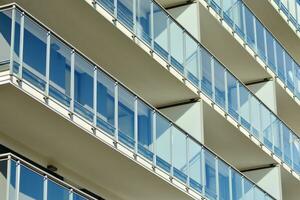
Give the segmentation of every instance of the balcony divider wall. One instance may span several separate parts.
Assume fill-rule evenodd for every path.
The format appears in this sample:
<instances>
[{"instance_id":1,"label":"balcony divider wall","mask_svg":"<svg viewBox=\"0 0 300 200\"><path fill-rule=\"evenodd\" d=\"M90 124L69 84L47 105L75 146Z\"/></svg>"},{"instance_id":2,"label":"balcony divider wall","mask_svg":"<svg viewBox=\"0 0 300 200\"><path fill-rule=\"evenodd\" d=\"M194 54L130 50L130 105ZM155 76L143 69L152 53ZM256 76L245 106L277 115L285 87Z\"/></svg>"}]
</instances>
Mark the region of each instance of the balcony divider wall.
<instances>
[{"instance_id":1,"label":"balcony divider wall","mask_svg":"<svg viewBox=\"0 0 300 200\"><path fill-rule=\"evenodd\" d=\"M122 24L136 37L156 53L196 87L231 117L240 125L247 130L258 140L264 145L275 155L284 162L300 176L300 144L300 140L297 134L291 129L240 81L184 28L161 6L153 0L126 0L121 1L117 0L95 0L93 5L98 5L107 11L114 19ZM289 74L290 79L284 79L288 86L300 92L300 68L286 52L282 47L243 3L241 0L221 0L216 3L214 0L207 0L213 8L224 17L224 20L234 27L236 33L246 38L250 47L255 47L260 50L258 56L265 55L273 70L281 77L285 77ZM225 7L227 10L235 13L233 21L221 8ZM222 7L217 5L222 4Z\"/></svg>"},{"instance_id":2,"label":"balcony divider wall","mask_svg":"<svg viewBox=\"0 0 300 200\"><path fill-rule=\"evenodd\" d=\"M253 200L262 197L266 200L275 199L268 194L215 154L177 126L159 112L105 72L98 66L68 44L58 36L28 14L21 8L15 5L17 7L4 9L0 13L0 44L1 55L5 55L2 64L2 70L9 70L12 77L17 77L20 84L26 84L38 91L67 109L71 116L76 115L96 129L103 130L106 135L110 137L133 153L143 158L154 167L162 170L172 178L177 180L190 189L210 199L239 199L243 197L248 197ZM242 192L235 191L242 188ZM25 44L30 43L30 47Z\"/></svg>"}]
</instances>

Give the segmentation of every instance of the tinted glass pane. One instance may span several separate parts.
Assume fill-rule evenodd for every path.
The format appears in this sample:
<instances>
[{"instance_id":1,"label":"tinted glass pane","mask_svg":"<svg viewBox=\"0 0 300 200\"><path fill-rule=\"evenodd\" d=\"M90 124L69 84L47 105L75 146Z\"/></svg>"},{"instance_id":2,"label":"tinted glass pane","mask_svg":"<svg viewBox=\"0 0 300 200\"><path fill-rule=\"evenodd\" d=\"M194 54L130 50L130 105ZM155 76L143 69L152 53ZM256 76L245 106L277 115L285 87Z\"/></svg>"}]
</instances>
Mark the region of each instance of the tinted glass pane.
<instances>
[{"instance_id":1,"label":"tinted glass pane","mask_svg":"<svg viewBox=\"0 0 300 200\"><path fill-rule=\"evenodd\" d=\"M238 120L239 113L238 108L238 104L237 87L237 80L229 73L227 73L227 87L228 109L228 113L237 120Z\"/></svg>"},{"instance_id":2,"label":"tinted glass pane","mask_svg":"<svg viewBox=\"0 0 300 200\"><path fill-rule=\"evenodd\" d=\"M299 139L295 136L293 136L293 144L292 142L293 146L293 169L298 173L300 173L300 156L299 158L300 152L300 146Z\"/></svg>"},{"instance_id":3,"label":"tinted glass pane","mask_svg":"<svg viewBox=\"0 0 300 200\"><path fill-rule=\"evenodd\" d=\"M270 111L265 107L266 106L261 105L261 121L262 125L263 139L264 137L263 143L272 150L273 144L273 134L272 130L271 115Z\"/></svg>"},{"instance_id":4,"label":"tinted glass pane","mask_svg":"<svg viewBox=\"0 0 300 200\"><path fill-rule=\"evenodd\" d=\"M66 188L50 180L48 180L48 185L47 192L48 192L47 196L47 200L69 200L69 190Z\"/></svg>"},{"instance_id":5,"label":"tinted glass pane","mask_svg":"<svg viewBox=\"0 0 300 200\"><path fill-rule=\"evenodd\" d=\"M250 11L246 8L245 9L245 19L246 35L247 36L246 40L250 47L251 47L255 50L256 50L255 47L255 43L256 43L255 39L254 28L254 19L255 21L254 17Z\"/></svg>"},{"instance_id":6,"label":"tinted glass pane","mask_svg":"<svg viewBox=\"0 0 300 200\"><path fill-rule=\"evenodd\" d=\"M170 171L171 149L170 151L171 145L171 134L170 129L171 131L170 122L158 114L156 116L156 145L157 155L156 159L157 165L163 169L168 172Z\"/></svg>"},{"instance_id":7,"label":"tinted glass pane","mask_svg":"<svg viewBox=\"0 0 300 200\"><path fill-rule=\"evenodd\" d=\"M1 12L0 13L0 44L1 48L0 51L0 67L3 63L4 64L9 62L10 55L10 51L11 33L11 11L3 11Z\"/></svg>"},{"instance_id":8,"label":"tinted glass pane","mask_svg":"<svg viewBox=\"0 0 300 200\"><path fill-rule=\"evenodd\" d=\"M97 2L109 12L112 14L114 13L114 0L96 0Z\"/></svg>"},{"instance_id":9,"label":"tinted glass pane","mask_svg":"<svg viewBox=\"0 0 300 200\"><path fill-rule=\"evenodd\" d=\"M77 54L75 54L75 77L74 82L75 80L74 87L74 107L75 111L87 119L87 120L92 121L93 119L93 79L94 67L86 60Z\"/></svg>"},{"instance_id":10,"label":"tinted glass pane","mask_svg":"<svg viewBox=\"0 0 300 200\"><path fill-rule=\"evenodd\" d=\"M220 160L218 160L218 164L219 180L219 199L222 200L228 200L230 199L229 184L229 169L228 165L223 162Z\"/></svg>"},{"instance_id":11,"label":"tinted glass pane","mask_svg":"<svg viewBox=\"0 0 300 200\"><path fill-rule=\"evenodd\" d=\"M152 120L152 110L149 106L142 102L143 101L138 100L138 149L139 153L143 155L147 158L151 160L153 159L153 142L152 125L153 121Z\"/></svg>"},{"instance_id":12,"label":"tinted glass pane","mask_svg":"<svg viewBox=\"0 0 300 200\"><path fill-rule=\"evenodd\" d=\"M196 190L200 192L202 192L202 150L201 146L193 140L189 139L189 166L190 186Z\"/></svg>"},{"instance_id":13,"label":"tinted glass pane","mask_svg":"<svg viewBox=\"0 0 300 200\"><path fill-rule=\"evenodd\" d=\"M70 63L71 55L71 49L66 46L57 39L55 37L51 37L50 54L50 77L49 94L56 99L62 103L67 106L69 106L70 102L70 71L71 61Z\"/></svg>"},{"instance_id":14,"label":"tinted glass pane","mask_svg":"<svg viewBox=\"0 0 300 200\"><path fill-rule=\"evenodd\" d=\"M281 158L282 156L282 136L281 127L281 123L278 119L274 114L271 114L271 122L272 126L273 138L274 151L275 155L276 155Z\"/></svg>"},{"instance_id":15,"label":"tinted glass pane","mask_svg":"<svg viewBox=\"0 0 300 200\"><path fill-rule=\"evenodd\" d=\"M182 74L184 70L183 65L183 31L180 26L173 22L173 19L170 24L170 42L171 50L170 48L171 58L171 64L178 70L179 70Z\"/></svg>"},{"instance_id":16,"label":"tinted glass pane","mask_svg":"<svg viewBox=\"0 0 300 200\"><path fill-rule=\"evenodd\" d=\"M206 50L202 48L201 51L201 58L202 64L201 68L202 70L201 87L204 93L207 95L212 98L212 57Z\"/></svg>"},{"instance_id":17,"label":"tinted glass pane","mask_svg":"<svg viewBox=\"0 0 300 200\"><path fill-rule=\"evenodd\" d=\"M215 89L215 100L217 104L225 110L225 70L220 63L215 60L214 63L214 77L215 85L214 83Z\"/></svg>"},{"instance_id":18,"label":"tinted glass pane","mask_svg":"<svg viewBox=\"0 0 300 200\"><path fill-rule=\"evenodd\" d=\"M283 50L284 51L280 45L279 45L277 41L276 44L276 55L277 65L278 75L281 80L285 83L285 73L284 60L283 56L284 56Z\"/></svg>"},{"instance_id":19,"label":"tinted glass pane","mask_svg":"<svg viewBox=\"0 0 300 200\"><path fill-rule=\"evenodd\" d=\"M259 199L264 200L265 199L265 195L259 188L255 187L254 190L255 195L255 199Z\"/></svg>"},{"instance_id":20,"label":"tinted glass pane","mask_svg":"<svg viewBox=\"0 0 300 200\"><path fill-rule=\"evenodd\" d=\"M252 133L258 138L259 138L261 131L261 127L260 110L260 104L258 100L253 96L250 97L251 103L251 116L253 116L252 119L251 123L252 127Z\"/></svg>"},{"instance_id":21,"label":"tinted glass pane","mask_svg":"<svg viewBox=\"0 0 300 200\"><path fill-rule=\"evenodd\" d=\"M285 126L283 124L282 128L283 134L283 140L284 156L284 161L290 165L292 164L292 140L291 135L289 129Z\"/></svg>"},{"instance_id":22,"label":"tinted glass pane","mask_svg":"<svg viewBox=\"0 0 300 200\"><path fill-rule=\"evenodd\" d=\"M300 66L298 65L294 67L295 72L296 86L296 94L298 97L299 99L300 97Z\"/></svg>"},{"instance_id":23,"label":"tinted glass pane","mask_svg":"<svg viewBox=\"0 0 300 200\"><path fill-rule=\"evenodd\" d=\"M133 1L129 0L118 0L117 3L117 18L128 28L132 30L133 28Z\"/></svg>"},{"instance_id":24,"label":"tinted glass pane","mask_svg":"<svg viewBox=\"0 0 300 200\"><path fill-rule=\"evenodd\" d=\"M250 94L249 92L243 85L239 84L239 98L240 108L239 108L241 119L240 117L241 123L246 129L250 130L250 98L249 100Z\"/></svg>"},{"instance_id":25,"label":"tinted glass pane","mask_svg":"<svg viewBox=\"0 0 300 200\"><path fill-rule=\"evenodd\" d=\"M24 36L23 59L23 66L24 68L23 73L23 77L41 90L45 90L45 81L46 63L46 59L47 37L47 32L42 28L34 22L29 19L30 18L25 17L24 27L25 25Z\"/></svg>"},{"instance_id":26,"label":"tinted glass pane","mask_svg":"<svg viewBox=\"0 0 300 200\"><path fill-rule=\"evenodd\" d=\"M181 180L181 181L186 182L187 176L187 155L186 136L180 130L173 126L172 129L172 136L173 144L172 142L173 164L173 172L174 176Z\"/></svg>"},{"instance_id":27,"label":"tinted glass pane","mask_svg":"<svg viewBox=\"0 0 300 200\"><path fill-rule=\"evenodd\" d=\"M97 71L97 126L104 130L108 133L112 135L114 134L115 130L115 122L114 124L115 113L114 104L115 100L115 96L114 92L115 88L115 81L110 78L102 72L101 71Z\"/></svg>"},{"instance_id":28,"label":"tinted glass pane","mask_svg":"<svg viewBox=\"0 0 300 200\"><path fill-rule=\"evenodd\" d=\"M85 198L82 196L78 194L74 193L73 194L73 200L87 200L87 198Z\"/></svg>"},{"instance_id":29,"label":"tinted glass pane","mask_svg":"<svg viewBox=\"0 0 300 200\"><path fill-rule=\"evenodd\" d=\"M153 14L154 26L154 50L161 56L166 59L168 59L168 29L167 31L168 23L168 18L165 12L163 12L161 8L158 5L154 4L153 8L154 12Z\"/></svg>"},{"instance_id":30,"label":"tinted glass pane","mask_svg":"<svg viewBox=\"0 0 300 200\"><path fill-rule=\"evenodd\" d=\"M129 91L124 88L120 86L118 90L119 94L118 95L119 100L118 105L118 115L119 139L120 141L132 149L134 146L134 103L135 97Z\"/></svg>"},{"instance_id":31,"label":"tinted glass pane","mask_svg":"<svg viewBox=\"0 0 300 200\"><path fill-rule=\"evenodd\" d=\"M209 151L205 150L204 155L205 153L205 179L206 183L205 186L206 186L205 190L205 194L208 198L212 199L216 199L217 198L216 189L216 167L215 156L211 153Z\"/></svg>"},{"instance_id":32,"label":"tinted glass pane","mask_svg":"<svg viewBox=\"0 0 300 200\"><path fill-rule=\"evenodd\" d=\"M249 181L245 179L244 180L244 195L243 199L248 200L252 200L259 199L261 198L256 197L254 193L255 192L254 189L254 185Z\"/></svg>"},{"instance_id":33,"label":"tinted glass pane","mask_svg":"<svg viewBox=\"0 0 300 200\"><path fill-rule=\"evenodd\" d=\"M270 33L266 31L266 35L267 49L267 63L269 67L274 71L272 72L276 72L275 57L275 52L274 48L275 50L274 40L270 34Z\"/></svg>"},{"instance_id":34,"label":"tinted glass pane","mask_svg":"<svg viewBox=\"0 0 300 200\"><path fill-rule=\"evenodd\" d=\"M285 54L285 59L286 75L286 83L289 89L290 89L293 93L295 88L294 83L294 76L293 72L294 62L290 56L286 53ZM294 65L297 67L299 66Z\"/></svg>"},{"instance_id":35,"label":"tinted glass pane","mask_svg":"<svg viewBox=\"0 0 300 200\"><path fill-rule=\"evenodd\" d=\"M235 25L235 30L239 36L243 38L245 37L244 28L244 24L243 3L242 5L241 1L237 1L233 6L232 8L233 12L233 17Z\"/></svg>"},{"instance_id":36,"label":"tinted glass pane","mask_svg":"<svg viewBox=\"0 0 300 200\"><path fill-rule=\"evenodd\" d=\"M16 162L13 160L11 160L11 165L10 178L9 193L9 200L15 200L16 198Z\"/></svg>"},{"instance_id":37,"label":"tinted glass pane","mask_svg":"<svg viewBox=\"0 0 300 200\"><path fill-rule=\"evenodd\" d=\"M240 174L235 171L232 171L232 194L233 200L241 200L243 195L242 192L243 192L242 189L242 178Z\"/></svg>"},{"instance_id":38,"label":"tinted glass pane","mask_svg":"<svg viewBox=\"0 0 300 200\"><path fill-rule=\"evenodd\" d=\"M151 43L151 5L151 1L145 0L137 0L137 14L136 12L137 20L137 26L136 24L137 31L137 35L145 41L149 46Z\"/></svg>"},{"instance_id":39,"label":"tinted glass pane","mask_svg":"<svg viewBox=\"0 0 300 200\"><path fill-rule=\"evenodd\" d=\"M199 86L200 74L199 58L199 54L197 42L192 39L191 37L186 34L185 35L185 43L186 45L185 50L186 50L185 54L186 56L185 61L185 65L186 69L187 77L195 86Z\"/></svg>"},{"instance_id":40,"label":"tinted glass pane","mask_svg":"<svg viewBox=\"0 0 300 200\"><path fill-rule=\"evenodd\" d=\"M21 166L20 177L20 192L19 199L22 200L34 199L35 200L42 200L43 198L43 176L40 175L27 168L28 167Z\"/></svg>"},{"instance_id":41,"label":"tinted glass pane","mask_svg":"<svg viewBox=\"0 0 300 200\"><path fill-rule=\"evenodd\" d=\"M265 48L265 29L262 25L257 19L256 21L256 29L257 45L257 54L264 60L266 59Z\"/></svg>"},{"instance_id":42,"label":"tinted glass pane","mask_svg":"<svg viewBox=\"0 0 300 200\"><path fill-rule=\"evenodd\" d=\"M18 73L19 71L19 67L21 62L20 57L20 40L21 34L20 36L21 30L20 32L21 17L21 13L17 10L15 14L15 30L14 39L13 56L13 71L14 73ZM10 35L9 37L11 37Z\"/></svg>"}]
</instances>

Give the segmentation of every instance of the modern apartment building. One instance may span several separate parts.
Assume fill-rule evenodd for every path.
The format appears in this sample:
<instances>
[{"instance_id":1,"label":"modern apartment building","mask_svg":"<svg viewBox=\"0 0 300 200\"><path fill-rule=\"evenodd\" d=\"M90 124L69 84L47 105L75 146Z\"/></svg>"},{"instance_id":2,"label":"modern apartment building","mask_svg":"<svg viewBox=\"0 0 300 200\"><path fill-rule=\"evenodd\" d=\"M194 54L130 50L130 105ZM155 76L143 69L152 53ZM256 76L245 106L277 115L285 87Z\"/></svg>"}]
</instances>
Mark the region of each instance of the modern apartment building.
<instances>
[{"instance_id":1,"label":"modern apartment building","mask_svg":"<svg viewBox=\"0 0 300 200\"><path fill-rule=\"evenodd\" d=\"M276 200L299 200L300 195L300 0L294 0L123 0L0 0L0 200Z\"/></svg>"}]
</instances>

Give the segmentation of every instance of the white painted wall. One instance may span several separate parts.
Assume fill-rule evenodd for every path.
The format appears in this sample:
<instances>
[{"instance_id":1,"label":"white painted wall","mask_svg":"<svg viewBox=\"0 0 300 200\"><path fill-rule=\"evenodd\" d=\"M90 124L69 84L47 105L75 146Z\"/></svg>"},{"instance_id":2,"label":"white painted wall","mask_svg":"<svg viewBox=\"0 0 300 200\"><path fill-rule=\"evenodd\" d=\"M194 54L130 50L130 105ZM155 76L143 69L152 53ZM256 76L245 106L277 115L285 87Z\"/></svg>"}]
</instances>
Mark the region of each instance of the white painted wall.
<instances>
[{"instance_id":1,"label":"white painted wall","mask_svg":"<svg viewBox=\"0 0 300 200\"><path fill-rule=\"evenodd\" d=\"M202 102L197 102L193 103L187 104L161 109L160 111L170 118L172 121L191 135L200 142L204 144L203 123L203 107Z\"/></svg>"},{"instance_id":2,"label":"white painted wall","mask_svg":"<svg viewBox=\"0 0 300 200\"><path fill-rule=\"evenodd\" d=\"M168 9L168 12L190 33L191 33L199 42L201 38L200 33L200 22L199 7L198 2L196 2L191 4L179 7Z\"/></svg>"},{"instance_id":3,"label":"white painted wall","mask_svg":"<svg viewBox=\"0 0 300 200\"><path fill-rule=\"evenodd\" d=\"M276 90L275 85L276 84L274 80L272 80L265 82L261 83L253 84L247 86L256 96L276 114L277 114L276 94Z\"/></svg>"},{"instance_id":4,"label":"white painted wall","mask_svg":"<svg viewBox=\"0 0 300 200\"><path fill-rule=\"evenodd\" d=\"M280 166L276 166L272 168L271 168L256 170L245 172L243 173L259 186L269 193L270 194L272 194L276 199L281 200L282 200L282 192L281 175Z\"/></svg>"}]
</instances>

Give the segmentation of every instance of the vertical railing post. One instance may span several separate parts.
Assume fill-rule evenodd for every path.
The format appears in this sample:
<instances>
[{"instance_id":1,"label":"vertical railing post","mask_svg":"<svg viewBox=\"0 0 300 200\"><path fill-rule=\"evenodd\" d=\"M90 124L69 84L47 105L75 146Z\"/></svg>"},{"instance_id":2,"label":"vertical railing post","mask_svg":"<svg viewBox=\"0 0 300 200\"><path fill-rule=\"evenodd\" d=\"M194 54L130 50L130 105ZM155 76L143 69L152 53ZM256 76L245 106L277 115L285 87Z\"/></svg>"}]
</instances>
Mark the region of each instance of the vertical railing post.
<instances>
[{"instance_id":1,"label":"vertical railing post","mask_svg":"<svg viewBox=\"0 0 300 200\"><path fill-rule=\"evenodd\" d=\"M11 31L11 36L10 53L10 75L13 75L14 59L14 51L15 35L15 27L16 11L16 7L17 6L13 5L12 14Z\"/></svg>"},{"instance_id":2,"label":"vertical railing post","mask_svg":"<svg viewBox=\"0 0 300 200\"><path fill-rule=\"evenodd\" d=\"M118 95L119 97L118 90L118 82L115 82L115 86L114 90L115 96L114 107L115 117L114 115L115 119L114 117L115 129L115 140L117 143L118 139Z\"/></svg>"},{"instance_id":3,"label":"vertical railing post","mask_svg":"<svg viewBox=\"0 0 300 200\"><path fill-rule=\"evenodd\" d=\"M71 52L71 67L70 82L71 80L70 87L70 99L71 97L70 106L70 112L71 116L74 112L74 108L75 94L74 90L75 88L75 51L74 48Z\"/></svg>"},{"instance_id":4,"label":"vertical railing post","mask_svg":"<svg viewBox=\"0 0 300 200\"><path fill-rule=\"evenodd\" d=\"M267 30L263 29L264 41L265 50L264 48L265 54L265 63L268 64L268 50L267 45L268 47L267 42L267 36L266 31Z\"/></svg>"},{"instance_id":5,"label":"vertical railing post","mask_svg":"<svg viewBox=\"0 0 300 200\"><path fill-rule=\"evenodd\" d=\"M225 112L228 113L229 113L229 107L228 92L228 82L227 77L229 72L226 70L225 71L224 76L224 80L225 94Z\"/></svg>"},{"instance_id":6,"label":"vertical railing post","mask_svg":"<svg viewBox=\"0 0 300 200\"><path fill-rule=\"evenodd\" d=\"M215 74L214 65L215 61L211 55L210 54L211 68L211 74L212 90L212 99L213 103L217 104L216 103L215 94L216 96L215 89L215 79L216 81L215 77L216 79Z\"/></svg>"},{"instance_id":7,"label":"vertical railing post","mask_svg":"<svg viewBox=\"0 0 300 200\"><path fill-rule=\"evenodd\" d=\"M170 17L168 14L167 21L167 44L168 58L168 62L171 63L171 37L170 24L171 22Z\"/></svg>"},{"instance_id":8,"label":"vertical railing post","mask_svg":"<svg viewBox=\"0 0 300 200\"><path fill-rule=\"evenodd\" d=\"M154 32L154 5L153 0L151 0L150 9L150 31L151 37L150 35L151 39L151 49L154 50L154 39L155 41Z\"/></svg>"},{"instance_id":9,"label":"vertical railing post","mask_svg":"<svg viewBox=\"0 0 300 200\"><path fill-rule=\"evenodd\" d=\"M11 155L9 155L7 161L7 178L6 193L6 200L10 200L11 199L10 196L10 186L11 182L10 184L11 180Z\"/></svg>"},{"instance_id":10,"label":"vertical railing post","mask_svg":"<svg viewBox=\"0 0 300 200\"><path fill-rule=\"evenodd\" d=\"M15 197L16 199L14 200L19 200L20 198L20 177L21 165L20 161L17 161L16 164L16 177L15 192Z\"/></svg>"},{"instance_id":11,"label":"vertical railing post","mask_svg":"<svg viewBox=\"0 0 300 200\"><path fill-rule=\"evenodd\" d=\"M205 156L205 150L203 146L201 146L201 164L202 168L201 166L202 172L202 180L203 192L204 197L206 193L206 171Z\"/></svg>"},{"instance_id":12,"label":"vertical railing post","mask_svg":"<svg viewBox=\"0 0 300 200\"><path fill-rule=\"evenodd\" d=\"M218 161L219 161L217 157L214 157L215 161L216 176L215 178L216 180L215 179L216 183L216 191L217 199L220 200L220 196L219 183L219 168Z\"/></svg>"},{"instance_id":13,"label":"vertical railing post","mask_svg":"<svg viewBox=\"0 0 300 200\"><path fill-rule=\"evenodd\" d=\"M156 141L156 112L157 111L153 110L152 115L152 126L153 134L152 138L153 136L152 140L154 141L152 141L153 145L153 166L156 166L156 158L157 154Z\"/></svg>"},{"instance_id":14,"label":"vertical railing post","mask_svg":"<svg viewBox=\"0 0 300 200\"><path fill-rule=\"evenodd\" d=\"M73 189L70 189L69 192L69 200L73 200Z\"/></svg>"},{"instance_id":15,"label":"vertical railing post","mask_svg":"<svg viewBox=\"0 0 300 200\"><path fill-rule=\"evenodd\" d=\"M229 168L229 200L233 200L233 194L232 179L232 170L233 170L230 166Z\"/></svg>"},{"instance_id":16,"label":"vertical railing post","mask_svg":"<svg viewBox=\"0 0 300 200\"><path fill-rule=\"evenodd\" d=\"M203 68L202 63L202 53L200 44L198 42L197 51L197 55L198 53L197 60L197 69L198 75L199 85L199 89L201 92L202 72L202 66Z\"/></svg>"},{"instance_id":17,"label":"vertical railing post","mask_svg":"<svg viewBox=\"0 0 300 200\"><path fill-rule=\"evenodd\" d=\"M283 134L285 134L283 132L282 123L280 123L279 127L280 131L279 129L280 133L280 144L281 148L282 158L281 157L282 161L286 160L284 158L284 152L285 154L284 149L284 144L283 140L284 140Z\"/></svg>"},{"instance_id":18,"label":"vertical railing post","mask_svg":"<svg viewBox=\"0 0 300 200\"><path fill-rule=\"evenodd\" d=\"M169 137L170 143L170 161L171 169L170 176L172 177L174 176L173 161L173 125L170 121L170 126L169 124L170 130L170 139Z\"/></svg>"},{"instance_id":19,"label":"vertical railing post","mask_svg":"<svg viewBox=\"0 0 300 200\"><path fill-rule=\"evenodd\" d=\"M98 107L97 102L97 85L98 71L98 67L96 66L94 66L93 81L93 125L95 129L97 125L97 105Z\"/></svg>"},{"instance_id":20,"label":"vertical railing post","mask_svg":"<svg viewBox=\"0 0 300 200\"><path fill-rule=\"evenodd\" d=\"M182 39L183 51L182 53L183 57L183 64L182 62L184 69L183 74L186 79L188 79L188 72L186 58L187 57L186 54L186 48L187 50L186 46L187 42L186 41L186 37L188 37L187 31L186 30L182 30L182 35L183 39L182 37L183 41Z\"/></svg>"},{"instance_id":21,"label":"vertical railing post","mask_svg":"<svg viewBox=\"0 0 300 200\"><path fill-rule=\"evenodd\" d=\"M240 98L240 84L237 80L236 82L237 88L237 105L238 109L237 107L238 113L238 123L241 124L241 107L240 103L241 105Z\"/></svg>"},{"instance_id":22,"label":"vertical railing post","mask_svg":"<svg viewBox=\"0 0 300 200\"><path fill-rule=\"evenodd\" d=\"M22 79L23 71L23 61L24 47L23 49L24 45L24 19L25 13L23 12L21 13L20 26L20 38L19 55L19 62L20 60L19 71L18 76L20 80Z\"/></svg>"},{"instance_id":23,"label":"vertical railing post","mask_svg":"<svg viewBox=\"0 0 300 200\"><path fill-rule=\"evenodd\" d=\"M186 183L189 188L190 185L190 169L189 156L190 152L189 151L189 143L190 139L188 135L186 135L186 164L187 168L186 171L187 179L187 183Z\"/></svg>"},{"instance_id":24,"label":"vertical railing post","mask_svg":"<svg viewBox=\"0 0 300 200\"><path fill-rule=\"evenodd\" d=\"M43 181L43 200L47 200L48 194L48 177L49 176L45 175Z\"/></svg>"},{"instance_id":25,"label":"vertical railing post","mask_svg":"<svg viewBox=\"0 0 300 200\"><path fill-rule=\"evenodd\" d=\"M254 38L254 43L255 53L258 57L258 46L257 33L256 26L257 20L254 16L253 19L253 24Z\"/></svg>"},{"instance_id":26,"label":"vertical railing post","mask_svg":"<svg viewBox=\"0 0 300 200\"><path fill-rule=\"evenodd\" d=\"M274 62L275 68L276 77L278 77L279 73L278 75L278 64L277 66L278 62L277 57L277 52L275 40L271 40L273 41L274 57L275 63Z\"/></svg>"},{"instance_id":27,"label":"vertical railing post","mask_svg":"<svg viewBox=\"0 0 300 200\"><path fill-rule=\"evenodd\" d=\"M47 39L46 56L46 79L45 94L46 99L49 95L49 91L50 77L50 56L51 40L51 33L49 30L47 33Z\"/></svg>"},{"instance_id":28,"label":"vertical railing post","mask_svg":"<svg viewBox=\"0 0 300 200\"><path fill-rule=\"evenodd\" d=\"M118 7L118 0L113 0L114 2L114 15L115 19L117 19Z\"/></svg>"},{"instance_id":29,"label":"vertical railing post","mask_svg":"<svg viewBox=\"0 0 300 200\"><path fill-rule=\"evenodd\" d=\"M139 97L135 96L134 101L134 152L136 156L138 152L138 98Z\"/></svg>"}]
</instances>

